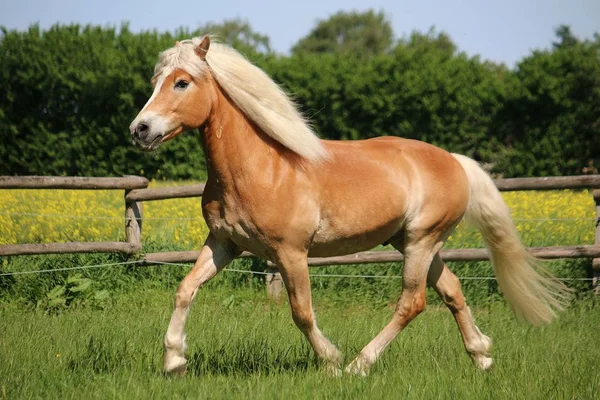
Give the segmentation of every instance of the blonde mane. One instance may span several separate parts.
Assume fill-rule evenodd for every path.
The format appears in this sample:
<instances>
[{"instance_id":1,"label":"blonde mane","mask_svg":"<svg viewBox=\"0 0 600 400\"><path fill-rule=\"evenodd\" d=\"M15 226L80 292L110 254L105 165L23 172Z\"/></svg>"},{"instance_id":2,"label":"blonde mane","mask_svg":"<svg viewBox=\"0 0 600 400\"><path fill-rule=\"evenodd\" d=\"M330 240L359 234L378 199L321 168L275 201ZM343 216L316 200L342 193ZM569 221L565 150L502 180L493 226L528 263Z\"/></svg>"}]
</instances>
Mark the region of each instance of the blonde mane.
<instances>
[{"instance_id":1,"label":"blonde mane","mask_svg":"<svg viewBox=\"0 0 600 400\"><path fill-rule=\"evenodd\" d=\"M280 87L265 73L232 48L217 42L212 42L206 56L206 62L202 61L193 50L201 43L203 38L197 37L192 39L179 42L176 46L161 53L155 69L155 76L168 73L176 68L180 68L197 77L207 73L207 67L214 78L227 94L249 119L257 125L268 135L292 151L313 162L323 159L326 155L326 150L305 119L298 110L296 105Z\"/></svg>"}]
</instances>

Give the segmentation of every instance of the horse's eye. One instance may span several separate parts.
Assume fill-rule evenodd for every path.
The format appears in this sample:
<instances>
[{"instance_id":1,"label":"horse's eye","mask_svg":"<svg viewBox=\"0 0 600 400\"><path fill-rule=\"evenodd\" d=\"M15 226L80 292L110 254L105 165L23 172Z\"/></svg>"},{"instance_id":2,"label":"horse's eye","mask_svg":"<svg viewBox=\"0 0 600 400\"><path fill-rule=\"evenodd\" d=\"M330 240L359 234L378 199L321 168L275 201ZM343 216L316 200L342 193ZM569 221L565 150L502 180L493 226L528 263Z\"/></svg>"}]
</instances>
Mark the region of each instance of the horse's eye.
<instances>
[{"instance_id":1,"label":"horse's eye","mask_svg":"<svg viewBox=\"0 0 600 400\"><path fill-rule=\"evenodd\" d=\"M180 89L181 90L186 89L189 84L189 82L185 80L180 80L176 82L175 87L176 89Z\"/></svg>"}]
</instances>

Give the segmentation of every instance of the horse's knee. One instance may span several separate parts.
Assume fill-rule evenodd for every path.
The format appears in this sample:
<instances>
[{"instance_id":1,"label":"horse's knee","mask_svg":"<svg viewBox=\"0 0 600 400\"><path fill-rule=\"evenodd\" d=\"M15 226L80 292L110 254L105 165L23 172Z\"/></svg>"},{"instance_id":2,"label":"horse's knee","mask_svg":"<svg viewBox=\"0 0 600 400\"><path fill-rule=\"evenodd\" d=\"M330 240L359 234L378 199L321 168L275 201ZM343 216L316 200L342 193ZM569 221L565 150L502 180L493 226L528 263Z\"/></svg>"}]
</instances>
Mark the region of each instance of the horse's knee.
<instances>
[{"instance_id":1,"label":"horse's knee","mask_svg":"<svg viewBox=\"0 0 600 400\"><path fill-rule=\"evenodd\" d=\"M465 308L466 305L464 296L462 292L461 285L458 279L453 275L453 280L451 285L447 286L443 292L440 292L440 295L443 301L450 310L455 313L460 311Z\"/></svg>"},{"instance_id":2,"label":"horse's knee","mask_svg":"<svg viewBox=\"0 0 600 400\"><path fill-rule=\"evenodd\" d=\"M408 323L422 312L423 312L426 307L426 300L425 293L416 293L409 298L401 298L396 309L396 315L399 319L402 326L406 326Z\"/></svg>"},{"instance_id":3,"label":"horse's knee","mask_svg":"<svg viewBox=\"0 0 600 400\"><path fill-rule=\"evenodd\" d=\"M312 328L314 324L314 315L311 309L298 308L292 307L292 316L295 323L298 328L303 331L306 331Z\"/></svg>"},{"instance_id":4,"label":"horse's knee","mask_svg":"<svg viewBox=\"0 0 600 400\"><path fill-rule=\"evenodd\" d=\"M425 293L418 293L413 299L412 315L411 319L416 317L418 315L425 310L426 306L426 298Z\"/></svg>"},{"instance_id":5,"label":"horse's knee","mask_svg":"<svg viewBox=\"0 0 600 400\"><path fill-rule=\"evenodd\" d=\"M451 312L455 313L459 312L464 309L466 305L463 294L460 291L455 293L450 293L443 296L443 300L446 305L450 310Z\"/></svg>"},{"instance_id":6,"label":"horse's knee","mask_svg":"<svg viewBox=\"0 0 600 400\"><path fill-rule=\"evenodd\" d=\"M186 308L190 305L193 295L194 289L189 288L185 283L185 281L183 281L178 288L176 292L175 299L175 308Z\"/></svg>"}]
</instances>

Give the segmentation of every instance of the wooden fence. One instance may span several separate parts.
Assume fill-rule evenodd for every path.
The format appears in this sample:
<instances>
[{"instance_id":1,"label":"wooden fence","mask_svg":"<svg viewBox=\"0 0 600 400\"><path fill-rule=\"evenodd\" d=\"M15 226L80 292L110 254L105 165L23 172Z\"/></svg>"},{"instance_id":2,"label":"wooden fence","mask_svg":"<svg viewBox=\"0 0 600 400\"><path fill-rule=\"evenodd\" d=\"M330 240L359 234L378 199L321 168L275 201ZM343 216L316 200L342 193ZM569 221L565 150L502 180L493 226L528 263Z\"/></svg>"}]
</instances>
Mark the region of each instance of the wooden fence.
<instances>
[{"instance_id":1,"label":"wooden fence","mask_svg":"<svg viewBox=\"0 0 600 400\"><path fill-rule=\"evenodd\" d=\"M118 178L56 177L0 177L0 189L55 189L124 190L126 242L80 242L4 245L0 245L0 256L67 253L114 252L130 255L139 253L142 249L141 237L143 214L143 202L170 199L202 196L205 184L165 188L148 188L148 179L137 176L130 176ZM595 245L562 246L527 248L533 255L545 259L570 258L593 258L593 286L600 289L600 175L586 175L584 176L498 179L495 183L499 190L506 191L580 189L591 189L596 207ZM314 266L392 262L403 261L402 255L395 251L381 251L379 252L363 252L345 256L322 258L309 258L309 265ZM199 251L175 251L143 254L138 265L147 265L159 262L184 263L194 262L199 255ZM446 261L476 261L489 259L486 249L449 249L440 251ZM277 297L281 289L281 280L275 266L269 264L267 280L269 296ZM243 253L241 257L253 257L251 253Z\"/></svg>"}]
</instances>

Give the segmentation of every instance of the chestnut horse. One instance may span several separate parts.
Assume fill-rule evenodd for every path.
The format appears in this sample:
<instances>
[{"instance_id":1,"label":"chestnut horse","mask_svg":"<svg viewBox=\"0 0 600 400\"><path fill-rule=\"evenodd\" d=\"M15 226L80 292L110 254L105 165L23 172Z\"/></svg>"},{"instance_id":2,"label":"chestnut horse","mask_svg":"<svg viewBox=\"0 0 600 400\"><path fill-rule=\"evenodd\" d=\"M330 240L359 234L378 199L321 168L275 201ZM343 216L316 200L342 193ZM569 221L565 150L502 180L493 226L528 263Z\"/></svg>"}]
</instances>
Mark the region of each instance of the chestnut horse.
<instances>
[{"instance_id":1,"label":"chestnut horse","mask_svg":"<svg viewBox=\"0 0 600 400\"><path fill-rule=\"evenodd\" d=\"M432 285L454 315L467 352L477 367L487 370L492 365L491 340L479 330L462 294L459 281L440 258L439 250L460 220L468 216L483 234L502 293L516 314L532 324L552 321L568 297L566 288L552 277L540 275L534 267L535 261L522 246L508 209L490 177L472 160L422 142L394 137L384 137L355 141L324 141L316 136L287 95L263 72L230 47L216 43L206 36L180 42L160 54L152 82L155 91L129 128L135 144L148 152L185 131L203 127L202 141L208 170L208 178L202 200L203 214L210 231L197 262L176 291L174 311L164 339L164 371L183 374L186 370L184 325L192 302L200 286L213 277L244 250L276 263L287 289L293 320L308 340L319 358L336 373L340 371L342 354L318 329L313 312L307 258L341 255L366 250L387 241L405 256L401 294L391 320L346 368L346 372L364 375L398 333L425 308L426 284Z\"/></svg>"}]
</instances>

